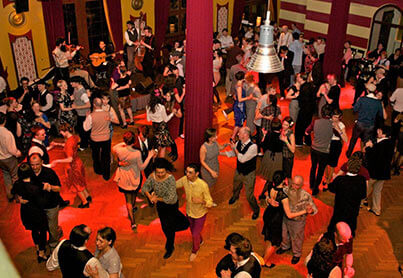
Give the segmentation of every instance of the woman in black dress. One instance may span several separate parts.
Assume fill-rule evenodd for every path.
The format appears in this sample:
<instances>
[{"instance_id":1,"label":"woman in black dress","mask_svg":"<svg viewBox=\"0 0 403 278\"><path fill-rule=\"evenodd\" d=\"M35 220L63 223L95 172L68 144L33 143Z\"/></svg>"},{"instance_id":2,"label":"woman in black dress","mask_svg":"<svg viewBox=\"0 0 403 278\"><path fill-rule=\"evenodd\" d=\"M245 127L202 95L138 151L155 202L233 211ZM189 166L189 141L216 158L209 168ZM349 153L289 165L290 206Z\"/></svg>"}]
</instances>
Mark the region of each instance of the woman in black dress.
<instances>
[{"instance_id":1,"label":"woman in black dress","mask_svg":"<svg viewBox=\"0 0 403 278\"><path fill-rule=\"evenodd\" d=\"M44 201L41 194L41 187L32 183L31 178L34 174L28 163L22 163L19 167L18 172L19 180L14 184L11 192L19 197L17 198L21 204L21 208L20 213L22 222L26 230L31 230L33 240L36 246L38 263L48 260L45 253L46 251L47 232L48 226L47 218L43 207Z\"/></svg>"},{"instance_id":2,"label":"woman in black dress","mask_svg":"<svg viewBox=\"0 0 403 278\"><path fill-rule=\"evenodd\" d=\"M312 209L308 207L304 210L294 213L290 211L288 196L283 191L286 176L283 171L276 171L273 176L273 182L270 186L266 200L268 204L263 216L264 226L262 232L266 244L265 255L264 253L265 266L271 268L275 266L274 264L268 264L268 260L280 245L282 240L282 222L284 214L285 213L287 217L291 219L301 215L303 215L312 211Z\"/></svg>"},{"instance_id":3,"label":"woman in black dress","mask_svg":"<svg viewBox=\"0 0 403 278\"><path fill-rule=\"evenodd\" d=\"M129 125L134 125L134 121L132 109L131 104L131 100L130 96L131 92L130 85L131 87L131 82L130 78L131 76L131 72L127 70L124 65L119 65L119 78L115 82L112 77L112 82L111 89L118 91L119 103L119 111L123 122L123 126L127 126L125 112L126 110L129 117Z\"/></svg>"}]
</instances>

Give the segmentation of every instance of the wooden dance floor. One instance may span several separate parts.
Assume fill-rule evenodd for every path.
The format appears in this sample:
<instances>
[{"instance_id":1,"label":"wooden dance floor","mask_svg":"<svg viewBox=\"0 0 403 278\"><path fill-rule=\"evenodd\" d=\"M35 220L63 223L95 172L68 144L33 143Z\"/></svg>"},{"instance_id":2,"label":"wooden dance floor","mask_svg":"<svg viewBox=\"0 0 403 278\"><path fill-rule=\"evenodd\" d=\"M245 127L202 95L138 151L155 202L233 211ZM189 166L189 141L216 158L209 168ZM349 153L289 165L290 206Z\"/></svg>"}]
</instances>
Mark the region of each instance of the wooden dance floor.
<instances>
[{"instance_id":1,"label":"wooden dance floor","mask_svg":"<svg viewBox=\"0 0 403 278\"><path fill-rule=\"evenodd\" d=\"M206 278L215 277L215 266L218 260L228 252L223 248L225 236L231 232L239 232L252 240L254 250L260 254L264 252L264 242L261 234L263 207L259 218L256 222L251 220L251 212L243 190L239 201L232 206L227 205L232 189L232 179L236 162L235 158L220 157L220 173L218 182L211 190L213 199L219 205L209 211L203 232L204 242L195 261L191 264L188 260L191 250L191 235L189 230L177 233L175 244L175 252L169 260L163 260L165 238L155 211L147 206L142 196L139 197L136 219L139 224L138 232L134 233L130 228L130 222L127 215L123 194L119 192L113 180L106 182L92 171L91 151L87 150L79 154L86 164L86 177L93 201L89 209L77 209L78 199L73 200L74 195L62 186L62 197L69 200L74 204L60 211L59 222L66 238L75 225L83 223L91 227L93 231L87 246L92 253L95 249L95 231L105 226L112 226L117 232L116 248L122 260L124 276L129 278L168 277L194 277ZM361 209L358 221L357 235L354 244L354 267L356 271L356 277L381 277L398 278L398 264L403 262L403 238L401 234L403 214L403 177L395 177L385 183L382 196L382 216L376 217L365 209ZM62 277L59 270L51 273L46 270L44 263L38 265L34 247L29 231L25 231L21 223L18 204L6 202L4 187L1 187L0 210L0 236L18 270L22 277ZM263 269L261 277L306 277L307 272L303 262L319 236L326 228L331 215L334 196L328 192L321 192L315 200L320 212L315 216L308 218L303 249L303 256L297 265L291 265L291 253L273 256L273 262L278 265L272 269ZM297 150L293 174L303 175L305 181L304 188L309 191L308 179L310 166L309 148L305 146ZM219 142L228 142L234 126L233 115L227 122L220 111L227 105L223 104L215 114L214 124L219 130ZM341 105L344 111L343 121L348 128L348 134L350 138L353 119L351 108L353 93L352 87L342 88ZM178 138L179 159L174 163L177 170L174 174L175 178L183 177L183 139ZM119 143L124 130L115 127L112 145ZM137 124L146 124L144 111L140 111L136 117ZM63 156L61 148L50 152L51 160ZM255 192L256 197L260 192L264 181L258 176ZM288 115L288 101L281 101L282 115ZM55 169L63 183L64 169L61 163ZM347 145L344 145L339 165L346 161L345 152ZM182 210L184 211L183 192L179 192ZM117 168L113 163L112 172Z\"/></svg>"}]
</instances>

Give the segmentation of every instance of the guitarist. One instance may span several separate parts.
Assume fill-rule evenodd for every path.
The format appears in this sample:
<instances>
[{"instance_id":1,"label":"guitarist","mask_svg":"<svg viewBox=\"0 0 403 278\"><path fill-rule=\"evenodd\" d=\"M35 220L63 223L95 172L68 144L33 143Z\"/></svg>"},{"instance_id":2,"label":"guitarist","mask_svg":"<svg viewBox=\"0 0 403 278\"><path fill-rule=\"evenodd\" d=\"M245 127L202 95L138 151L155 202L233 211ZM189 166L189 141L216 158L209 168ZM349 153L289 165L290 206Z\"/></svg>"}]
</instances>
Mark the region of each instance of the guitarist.
<instances>
[{"instance_id":1,"label":"guitarist","mask_svg":"<svg viewBox=\"0 0 403 278\"><path fill-rule=\"evenodd\" d=\"M128 69L129 71L133 71L135 70L135 66L134 62L135 52L139 44L138 39L138 33L136 29L135 28L134 22L129 20L126 24L127 24L127 29L124 36L125 37L127 54L128 61L127 63Z\"/></svg>"},{"instance_id":2,"label":"guitarist","mask_svg":"<svg viewBox=\"0 0 403 278\"><path fill-rule=\"evenodd\" d=\"M148 26L147 25L144 29L144 36L145 34L144 40L141 41L140 44L145 47L146 52L145 50L144 58L142 63L143 67L143 72L145 77L149 77L153 79L154 75L154 55L155 43L155 39L152 33L152 28Z\"/></svg>"},{"instance_id":3,"label":"guitarist","mask_svg":"<svg viewBox=\"0 0 403 278\"><path fill-rule=\"evenodd\" d=\"M111 77L114 66L113 60L112 60L115 56L115 55L112 49L106 45L104 41L100 41L99 46L94 53L100 54L105 53L106 55L110 55L110 56L106 58L106 62L102 63L98 66L95 66L93 63L91 66L93 70L94 78L96 86L100 87L101 88L109 88L109 84L110 78Z\"/></svg>"}]
</instances>

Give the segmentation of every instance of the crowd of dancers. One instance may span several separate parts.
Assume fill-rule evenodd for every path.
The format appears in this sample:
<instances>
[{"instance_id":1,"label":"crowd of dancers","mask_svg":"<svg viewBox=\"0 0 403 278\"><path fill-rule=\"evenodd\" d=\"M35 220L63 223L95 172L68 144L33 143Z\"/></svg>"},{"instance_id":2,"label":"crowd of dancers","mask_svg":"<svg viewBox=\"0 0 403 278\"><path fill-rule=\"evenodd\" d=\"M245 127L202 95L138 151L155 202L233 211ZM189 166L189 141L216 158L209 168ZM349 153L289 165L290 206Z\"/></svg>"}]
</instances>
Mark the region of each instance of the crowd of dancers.
<instances>
[{"instance_id":1,"label":"crowd of dancers","mask_svg":"<svg viewBox=\"0 0 403 278\"><path fill-rule=\"evenodd\" d=\"M79 48L67 52L64 39L58 39L53 54L56 64L52 92L44 78L31 83L26 77L15 91L1 91L3 104L0 116L0 163L8 200L21 203L21 219L25 228L31 231L39 263L45 261L49 272L59 267L64 277L123 277L119 255L113 246L117 234L110 226L98 230L94 256L85 247L92 229L84 224L75 226L67 239L60 241L62 230L58 223L58 211L70 204L60 196L62 183L53 168L58 164L64 164L66 178L63 185L76 194L80 201L78 208L88 209L92 201L85 174L87 170L78 153L91 147L93 171L107 182L111 177L111 153L118 164L113 179L125 199L131 229L136 230L136 197L141 193L151 207L155 205L166 240L164 259L170 258L174 252L175 233L190 228L193 244L188 260L194 261L203 242L202 232L209 209L217 205L210 195L220 178L219 155L237 158L230 206L236 202L244 185L253 220L259 219L260 207L254 193L256 176L260 175L266 182L258 199L265 202L262 233L266 245L263 257L253 251L250 240L236 233L227 236L225 248L231 253L218 262L216 272L219 277L260 277L261 267L274 268L270 256L292 250L292 264L297 264L301 259L306 218L319 212L312 197L328 190L335 194L334 211L326 233L322 235L306 260L309 276L316 277L354 277L352 250L360 207L365 206L377 217L381 214L381 193L384 182L400 172L403 132L403 90L401 83L403 58L399 49L388 58L381 45L367 56L374 66L374 71L362 73L357 81L353 109L358 115L349 141L339 102L341 87L348 75L350 61L353 57L350 42L345 43L345 54L340 62L344 73L339 83L336 74L322 75L322 63L325 50L325 38L305 42L302 34L294 24L290 32L287 26L275 27L275 41L284 70L277 74L256 74L247 70L246 65L256 49L259 35L245 25L240 39L231 37L226 29L215 35L213 45L214 107L222 105L218 87L224 82L228 109L222 109L225 119L233 111L235 124L229 143L217 143L218 130L210 127L205 131L204 142L200 147L200 164L186 164L185 176L176 181L172 173L179 155L175 139L184 138L186 41L175 43L163 66L158 69L153 64L153 37L151 28L144 27L145 39L140 39L132 21L128 21L125 36L127 44L127 60L114 61L115 54L90 73L71 63ZM133 53L139 45L146 49L141 72L154 80L145 114L150 125L139 125L135 123L131 99L133 72L138 71ZM295 151L305 145L310 147L311 168L309 178L310 192L303 189L304 178L293 170ZM179 210L177 188L183 188L186 196L186 216ZM49 161L49 150L62 147L66 157ZM120 143L110 146L116 128L125 129ZM343 145L348 143L347 162L338 168ZM289 112L283 115L277 100L289 99ZM111 54L103 41L97 51ZM361 138L361 150L353 152L357 139ZM391 127L384 124L391 113ZM279 93L275 85L272 79L278 79Z\"/></svg>"}]
</instances>

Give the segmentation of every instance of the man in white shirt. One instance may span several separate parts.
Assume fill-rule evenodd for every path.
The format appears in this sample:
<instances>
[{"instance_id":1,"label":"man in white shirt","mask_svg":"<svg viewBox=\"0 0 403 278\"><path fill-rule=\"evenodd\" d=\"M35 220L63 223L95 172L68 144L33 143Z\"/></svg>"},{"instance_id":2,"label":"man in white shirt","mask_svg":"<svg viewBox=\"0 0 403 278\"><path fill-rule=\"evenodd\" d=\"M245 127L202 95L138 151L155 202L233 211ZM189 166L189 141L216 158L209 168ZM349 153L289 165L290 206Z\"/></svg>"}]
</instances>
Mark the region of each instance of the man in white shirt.
<instances>
[{"instance_id":1,"label":"man in white shirt","mask_svg":"<svg viewBox=\"0 0 403 278\"><path fill-rule=\"evenodd\" d=\"M18 179L18 164L17 157L21 156L21 152L17 149L14 137L12 133L5 127L6 121L6 116L4 113L0 113L0 168L3 173L4 184L6 189L7 197L10 201L14 198L11 193L12 184Z\"/></svg>"},{"instance_id":2,"label":"man in white shirt","mask_svg":"<svg viewBox=\"0 0 403 278\"><path fill-rule=\"evenodd\" d=\"M75 56L77 52L80 48L80 46L78 46L71 52L66 50L66 43L64 38L57 38L56 42L56 46L54 50L52 51L52 55L55 62L55 77L54 81L56 82L61 79L68 81L69 79L69 60L70 60Z\"/></svg>"},{"instance_id":3,"label":"man in white shirt","mask_svg":"<svg viewBox=\"0 0 403 278\"><path fill-rule=\"evenodd\" d=\"M237 158L237 164L235 173L233 181L233 194L229 202L230 206L239 199L240 191L245 183L245 191L249 204L253 211L252 219L254 220L258 218L260 210L254 195L254 191L256 176L255 169L256 171L257 145L253 143L250 139L250 129L247 127L242 127L239 131L238 135L240 140L237 142L232 142L231 146Z\"/></svg>"},{"instance_id":4,"label":"man in white shirt","mask_svg":"<svg viewBox=\"0 0 403 278\"><path fill-rule=\"evenodd\" d=\"M90 275L87 271L95 270L99 273L97 277L104 278L108 278L109 274L104 270L99 260L90 253L85 246L91 233L91 229L87 226L83 224L74 227L71 232L68 240L62 240L53 251L46 264L47 271L53 271L60 267L63 277L90 277Z\"/></svg>"},{"instance_id":5,"label":"man in white shirt","mask_svg":"<svg viewBox=\"0 0 403 278\"><path fill-rule=\"evenodd\" d=\"M224 28L220 37L219 38L220 43L221 41L221 46L223 50L224 53L226 53L226 49L227 49L234 45L233 38L228 33L228 29Z\"/></svg>"},{"instance_id":6,"label":"man in white shirt","mask_svg":"<svg viewBox=\"0 0 403 278\"><path fill-rule=\"evenodd\" d=\"M292 35L288 30L288 26L286 25L285 24L282 28L282 31L279 38L277 48L277 52L279 52L281 46L286 46L288 47L293 40Z\"/></svg>"}]
</instances>

